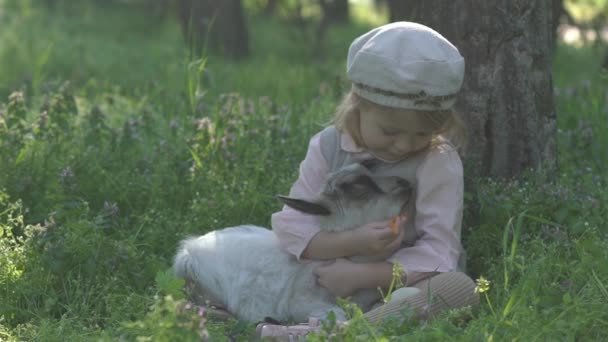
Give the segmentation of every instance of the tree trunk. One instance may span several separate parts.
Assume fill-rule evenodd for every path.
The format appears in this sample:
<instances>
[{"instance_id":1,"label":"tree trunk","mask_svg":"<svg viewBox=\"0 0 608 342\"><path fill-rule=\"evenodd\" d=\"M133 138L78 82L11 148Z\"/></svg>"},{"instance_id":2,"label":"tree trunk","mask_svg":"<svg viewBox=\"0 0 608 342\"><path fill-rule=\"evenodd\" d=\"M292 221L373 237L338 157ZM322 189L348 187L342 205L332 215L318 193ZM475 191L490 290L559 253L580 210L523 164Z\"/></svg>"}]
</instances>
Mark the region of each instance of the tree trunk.
<instances>
[{"instance_id":1,"label":"tree trunk","mask_svg":"<svg viewBox=\"0 0 608 342\"><path fill-rule=\"evenodd\" d=\"M223 55L234 58L240 58L248 56L249 52L248 32L245 20L244 11L240 0L179 0L179 16L183 34L187 43L196 55L200 55L206 43L213 49L217 50ZM207 37L209 42L204 42Z\"/></svg>"},{"instance_id":2,"label":"tree trunk","mask_svg":"<svg viewBox=\"0 0 608 342\"><path fill-rule=\"evenodd\" d=\"M325 58L325 36L330 25L336 23L343 23L348 21L348 0L318 0L322 15L320 20L315 29L315 41L313 46L314 56L317 59L321 60Z\"/></svg>"},{"instance_id":3,"label":"tree trunk","mask_svg":"<svg viewBox=\"0 0 608 342\"><path fill-rule=\"evenodd\" d=\"M344 23L348 22L349 18L349 9L348 0L328 0L327 3L327 7L323 9L325 11L324 15L326 15L330 23Z\"/></svg>"},{"instance_id":4,"label":"tree trunk","mask_svg":"<svg viewBox=\"0 0 608 342\"><path fill-rule=\"evenodd\" d=\"M266 16L271 16L275 14L278 2L278 0L267 0L267 2L264 8L263 14Z\"/></svg>"},{"instance_id":5,"label":"tree trunk","mask_svg":"<svg viewBox=\"0 0 608 342\"><path fill-rule=\"evenodd\" d=\"M413 21L412 18L416 17L416 5L420 3L419 1L411 0L387 0L387 3L389 11L389 18L390 22L403 21Z\"/></svg>"},{"instance_id":6,"label":"tree trunk","mask_svg":"<svg viewBox=\"0 0 608 342\"><path fill-rule=\"evenodd\" d=\"M558 41L559 36L558 31L561 18L566 12L564 5L563 0L552 0L553 5L552 28L552 34L553 32L552 41L552 50L555 51Z\"/></svg>"},{"instance_id":7,"label":"tree trunk","mask_svg":"<svg viewBox=\"0 0 608 342\"><path fill-rule=\"evenodd\" d=\"M215 0L220 2L220 12L217 17L222 20L218 20L218 31L222 40L222 44L224 48L224 54L233 57L240 58L248 56L249 50L248 33L245 18L245 14L241 0Z\"/></svg>"},{"instance_id":8,"label":"tree trunk","mask_svg":"<svg viewBox=\"0 0 608 342\"><path fill-rule=\"evenodd\" d=\"M415 20L435 29L458 47L466 62L465 82L456 106L457 110L462 113L469 132L469 153L466 160L467 170L473 176L494 176L513 177L530 168L553 170L557 165L556 142L556 114L553 101L552 68L553 0L476 0L429 0L418 4Z\"/></svg>"}]
</instances>

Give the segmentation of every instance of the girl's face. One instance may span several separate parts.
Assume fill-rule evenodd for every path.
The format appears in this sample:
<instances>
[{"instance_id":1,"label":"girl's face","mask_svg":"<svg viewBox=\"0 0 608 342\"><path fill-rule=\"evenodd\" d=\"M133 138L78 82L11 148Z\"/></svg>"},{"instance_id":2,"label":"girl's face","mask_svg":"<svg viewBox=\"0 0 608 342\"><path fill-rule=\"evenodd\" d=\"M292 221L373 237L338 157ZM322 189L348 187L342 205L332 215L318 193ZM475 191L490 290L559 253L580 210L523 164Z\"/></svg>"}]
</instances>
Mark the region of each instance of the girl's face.
<instances>
[{"instance_id":1,"label":"girl's face","mask_svg":"<svg viewBox=\"0 0 608 342\"><path fill-rule=\"evenodd\" d=\"M421 120L420 115L425 115L411 110L401 109L388 109L363 103L360 107L360 137L368 152L386 161L397 161L405 158L412 154L428 147L431 142L435 128L425 120Z\"/></svg>"}]
</instances>

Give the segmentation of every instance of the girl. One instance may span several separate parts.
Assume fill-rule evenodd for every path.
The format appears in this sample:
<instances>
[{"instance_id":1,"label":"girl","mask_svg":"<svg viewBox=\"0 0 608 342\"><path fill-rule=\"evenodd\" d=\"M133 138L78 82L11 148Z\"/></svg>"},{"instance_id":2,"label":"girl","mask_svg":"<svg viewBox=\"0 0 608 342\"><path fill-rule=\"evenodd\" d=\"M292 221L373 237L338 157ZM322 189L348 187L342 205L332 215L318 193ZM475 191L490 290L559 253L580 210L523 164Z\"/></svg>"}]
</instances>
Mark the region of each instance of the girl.
<instances>
[{"instance_id":1,"label":"girl","mask_svg":"<svg viewBox=\"0 0 608 342\"><path fill-rule=\"evenodd\" d=\"M424 319L446 309L479 304L474 282L463 273L463 256L460 237L463 202L463 169L457 149L464 143L457 116L451 109L463 82L464 60L456 48L440 34L425 26L409 22L396 22L376 28L354 40L348 51L347 73L353 87L338 107L332 125L311 138L306 156L300 166L299 175L290 192L290 197L311 198L319 192L329 173L349 163L364 161L376 163L383 172L402 177L415 186L415 200L406 213L407 218L397 232L392 231L388 221L365 225L353 231L341 233L320 233L316 218L286 207L272 216L272 227L284 250L303 262L309 259L326 259L329 263L316 269L317 282L339 297L347 297L360 288L388 288L393 278L393 266L396 262L403 270L403 285L420 289L416 294L381 306L366 313L365 318L374 323L391 314L397 314L407 307L413 308L416 315ZM317 327L313 320L307 325L285 326L262 324L256 329L261 337L288 338L304 335ZM386 255L386 261L375 263L354 263L345 258L355 255Z\"/></svg>"}]
</instances>

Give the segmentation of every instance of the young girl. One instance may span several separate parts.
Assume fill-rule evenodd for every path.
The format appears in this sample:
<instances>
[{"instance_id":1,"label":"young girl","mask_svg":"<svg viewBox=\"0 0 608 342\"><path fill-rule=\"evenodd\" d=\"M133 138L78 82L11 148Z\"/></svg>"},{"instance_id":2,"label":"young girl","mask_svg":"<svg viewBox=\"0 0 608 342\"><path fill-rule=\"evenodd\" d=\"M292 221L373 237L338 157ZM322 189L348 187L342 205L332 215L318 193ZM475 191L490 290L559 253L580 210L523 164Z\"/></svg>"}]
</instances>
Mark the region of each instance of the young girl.
<instances>
[{"instance_id":1,"label":"young girl","mask_svg":"<svg viewBox=\"0 0 608 342\"><path fill-rule=\"evenodd\" d=\"M463 169L457 149L463 144L457 118L451 108L461 87L464 73L464 59L450 42L429 27L409 22L396 22L376 28L354 40L349 49L347 61L347 73L353 87L338 107L332 125L311 138L306 156L300 166L299 177L291 188L290 197L312 198L319 192L329 173L349 163L372 160L390 173L408 180L415 188L415 200L398 232L392 231L388 221L365 225L353 231L338 233L320 232L316 217L286 207L272 216L272 227L284 250L303 262L309 259L325 259L329 262L315 271L319 283L338 297L347 297L360 288L388 288L393 278L393 265L398 262L403 270L403 285L420 289L417 294L382 306L366 313L366 318L374 323L391 314L398 314L408 306L420 317L429 317L445 309L478 304L474 281L461 272L463 255L460 238L463 203ZM277 338L303 335L316 328L312 320L310 325L283 326L264 324L257 327L260 336ZM386 261L375 263L353 263L346 258L355 255L386 255Z\"/></svg>"}]
</instances>

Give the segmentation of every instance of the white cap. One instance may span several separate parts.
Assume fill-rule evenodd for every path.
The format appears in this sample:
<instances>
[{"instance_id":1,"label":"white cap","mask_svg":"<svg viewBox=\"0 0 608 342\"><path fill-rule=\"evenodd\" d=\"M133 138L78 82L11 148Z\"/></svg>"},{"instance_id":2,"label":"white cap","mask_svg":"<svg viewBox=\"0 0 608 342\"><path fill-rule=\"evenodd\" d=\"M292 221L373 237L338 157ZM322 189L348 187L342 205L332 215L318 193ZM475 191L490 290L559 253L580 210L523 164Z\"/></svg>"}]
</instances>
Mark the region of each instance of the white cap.
<instances>
[{"instance_id":1,"label":"white cap","mask_svg":"<svg viewBox=\"0 0 608 342\"><path fill-rule=\"evenodd\" d=\"M454 45L437 32L423 25L410 22L395 22L374 29L355 39L349 49L347 61L347 75L352 82L355 93L372 102L387 106L407 109L430 110L448 109L454 104L456 96L462 85L464 76L464 59Z\"/></svg>"}]
</instances>

